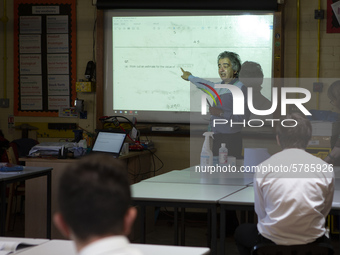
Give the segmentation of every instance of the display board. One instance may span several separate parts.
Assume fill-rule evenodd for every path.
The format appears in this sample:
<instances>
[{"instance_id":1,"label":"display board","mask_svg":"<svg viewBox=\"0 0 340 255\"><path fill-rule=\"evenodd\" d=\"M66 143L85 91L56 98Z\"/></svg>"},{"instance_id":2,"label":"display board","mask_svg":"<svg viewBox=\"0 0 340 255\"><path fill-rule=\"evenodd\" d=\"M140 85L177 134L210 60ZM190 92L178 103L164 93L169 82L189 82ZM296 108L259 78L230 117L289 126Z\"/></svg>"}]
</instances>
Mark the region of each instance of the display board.
<instances>
[{"instance_id":1,"label":"display board","mask_svg":"<svg viewBox=\"0 0 340 255\"><path fill-rule=\"evenodd\" d=\"M14 3L14 107L14 115L19 116L58 116L58 109L72 106L73 102L76 97L75 85L76 79L76 0L15 0Z\"/></svg>"},{"instance_id":2,"label":"display board","mask_svg":"<svg viewBox=\"0 0 340 255\"><path fill-rule=\"evenodd\" d=\"M340 33L340 1L338 0L327 0L327 33Z\"/></svg>"}]
</instances>

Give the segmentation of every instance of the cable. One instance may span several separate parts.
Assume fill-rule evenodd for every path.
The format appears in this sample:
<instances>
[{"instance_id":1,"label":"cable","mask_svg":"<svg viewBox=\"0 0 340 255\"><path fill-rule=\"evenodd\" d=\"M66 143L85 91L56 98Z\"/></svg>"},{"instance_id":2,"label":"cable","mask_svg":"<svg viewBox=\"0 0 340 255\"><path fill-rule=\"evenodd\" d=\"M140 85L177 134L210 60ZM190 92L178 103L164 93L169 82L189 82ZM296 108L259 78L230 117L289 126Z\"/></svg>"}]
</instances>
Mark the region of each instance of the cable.
<instances>
[{"instance_id":1,"label":"cable","mask_svg":"<svg viewBox=\"0 0 340 255\"><path fill-rule=\"evenodd\" d=\"M93 35L93 60L96 64L95 44L96 46L96 32L97 16L96 18L97 9L94 10L95 21L94 19Z\"/></svg>"},{"instance_id":2,"label":"cable","mask_svg":"<svg viewBox=\"0 0 340 255\"><path fill-rule=\"evenodd\" d=\"M153 173L154 171L154 176L156 176L156 166L154 156L151 152L153 165L154 170Z\"/></svg>"},{"instance_id":3,"label":"cable","mask_svg":"<svg viewBox=\"0 0 340 255\"><path fill-rule=\"evenodd\" d=\"M129 119L124 116L102 116L104 117L100 117L99 120L104 122L112 118L116 118L115 119L119 118L123 118L129 122L134 128L135 126Z\"/></svg>"},{"instance_id":4,"label":"cable","mask_svg":"<svg viewBox=\"0 0 340 255\"><path fill-rule=\"evenodd\" d=\"M130 170L134 171L136 169L133 169L129 168L128 171L131 176L133 176L133 179L135 183L139 175L141 175L141 164L139 156L138 158L139 162L138 166L139 165L138 173L134 174L136 173L130 173Z\"/></svg>"},{"instance_id":5,"label":"cable","mask_svg":"<svg viewBox=\"0 0 340 255\"><path fill-rule=\"evenodd\" d=\"M149 150L152 154L152 156L157 158L162 165L161 164L161 168L160 166L157 170L154 171L155 174L157 172L164 167L164 163L163 162L155 153L150 150Z\"/></svg>"},{"instance_id":6,"label":"cable","mask_svg":"<svg viewBox=\"0 0 340 255\"><path fill-rule=\"evenodd\" d=\"M164 167L164 164L162 160L153 152L149 149L145 149L147 150L151 153L153 158L154 170L152 171L150 171L143 174L154 173L154 177L158 171ZM154 157L156 157L162 165L157 170L155 169L156 165L154 159Z\"/></svg>"},{"instance_id":7,"label":"cable","mask_svg":"<svg viewBox=\"0 0 340 255\"><path fill-rule=\"evenodd\" d=\"M98 119L104 123L112 123L117 127L118 127L123 131L127 133L128 138L132 140L133 142L138 143L139 143L139 133L134 124L127 118L123 116L103 116ZM137 134L136 139L132 139L130 135L127 132L122 126L120 122L119 122L117 118L122 118L128 121L129 123L132 127L132 130L134 127L137 131Z\"/></svg>"}]
</instances>

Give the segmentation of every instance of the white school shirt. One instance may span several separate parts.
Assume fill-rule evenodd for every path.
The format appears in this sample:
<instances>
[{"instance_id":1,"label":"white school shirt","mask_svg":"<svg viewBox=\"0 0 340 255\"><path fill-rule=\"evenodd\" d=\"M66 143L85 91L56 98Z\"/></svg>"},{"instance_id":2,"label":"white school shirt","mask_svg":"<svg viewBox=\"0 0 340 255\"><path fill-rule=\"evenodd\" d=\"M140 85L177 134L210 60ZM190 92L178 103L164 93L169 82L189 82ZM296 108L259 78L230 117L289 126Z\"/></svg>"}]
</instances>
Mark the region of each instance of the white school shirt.
<instances>
[{"instance_id":1,"label":"white school shirt","mask_svg":"<svg viewBox=\"0 0 340 255\"><path fill-rule=\"evenodd\" d=\"M80 251L79 255L142 255L141 251L138 250L134 248L130 247L130 244L128 240L125 236L111 236L113 237L109 237L101 239L90 244L86 246Z\"/></svg>"},{"instance_id":2,"label":"white school shirt","mask_svg":"<svg viewBox=\"0 0 340 255\"><path fill-rule=\"evenodd\" d=\"M331 209L334 191L334 173L331 166L322 160L300 149L286 149L270 157L257 167L261 170L261 165L267 167L267 171L271 167L272 172L255 172L254 179L255 209L258 216L258 229L260 234L278 244L285 245L291 245L311 243L325 234L325 218ZM276 165L276 169L272 168Z\"/></svg>"}]
</instances>

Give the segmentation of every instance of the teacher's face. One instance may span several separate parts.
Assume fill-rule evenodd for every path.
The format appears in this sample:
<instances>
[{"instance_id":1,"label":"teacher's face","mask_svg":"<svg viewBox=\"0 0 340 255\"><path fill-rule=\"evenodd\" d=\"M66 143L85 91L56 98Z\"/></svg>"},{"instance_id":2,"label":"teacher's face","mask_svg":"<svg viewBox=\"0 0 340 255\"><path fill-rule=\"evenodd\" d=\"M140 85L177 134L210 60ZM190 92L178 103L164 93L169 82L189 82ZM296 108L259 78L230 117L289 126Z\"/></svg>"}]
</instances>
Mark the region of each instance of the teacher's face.
<instances>
[{"instance_id":1,"label":"teacher's face","mask_svg":"<svg viewBox=\"0 0 340 255\"><path fill-rule=\"evenodd\" d=\"M232 68L231 60L230 62L229 58L222 58L224 59L220 59L218 63L218 70L220 77L225 83L229 83L234 77L235 73L236 75L236 70L235 72Z\"/></svg>"}]
</instances>

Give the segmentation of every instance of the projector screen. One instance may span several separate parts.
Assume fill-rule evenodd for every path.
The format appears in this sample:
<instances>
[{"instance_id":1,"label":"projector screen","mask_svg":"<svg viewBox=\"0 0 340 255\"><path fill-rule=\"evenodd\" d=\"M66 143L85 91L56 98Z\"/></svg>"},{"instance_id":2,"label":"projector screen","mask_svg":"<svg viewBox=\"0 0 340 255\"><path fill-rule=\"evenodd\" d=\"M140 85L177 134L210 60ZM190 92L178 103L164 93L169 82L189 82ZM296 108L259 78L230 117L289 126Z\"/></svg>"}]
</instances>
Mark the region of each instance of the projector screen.
<instances>
[{"instance_id":1,"label":"projector screen","mask_svg":"<svg viewBox=\"0 0 340 255\"><path fill-rule=\"evenodd\" d=\"M105 66L104 115L113 116L124 116L130 119L135 116L139 122L162 123L189 123L192 116L197 115L197 119L192 121L204 124L207 120L201 117L199 107L192 109L190 101L194 100L200 102L202 91L193 92L191 83L181 78L182 72L180 68L190 72L195 76L212 80L220 80L218 73L217 56L224 51L230 51L238 53L242 62L253 61L261 65L265 78L271 78L273 67L273 26L274 14L258 12L246 13L240 12L204 11L185 11L105 10ZM271 96L271 88L270 79L264 79L262 94L270 100Z\"/></svg>"}]
</instances>

